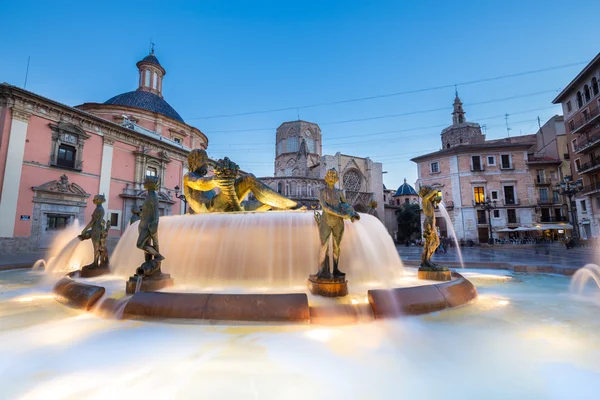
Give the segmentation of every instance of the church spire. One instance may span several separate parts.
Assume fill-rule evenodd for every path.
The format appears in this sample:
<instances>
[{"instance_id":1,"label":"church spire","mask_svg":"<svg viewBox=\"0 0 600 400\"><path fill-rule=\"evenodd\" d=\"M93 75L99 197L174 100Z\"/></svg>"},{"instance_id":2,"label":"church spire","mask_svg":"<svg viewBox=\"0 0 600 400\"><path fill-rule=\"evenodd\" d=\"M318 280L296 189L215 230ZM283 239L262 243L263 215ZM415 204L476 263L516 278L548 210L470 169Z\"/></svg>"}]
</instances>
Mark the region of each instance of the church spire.
<instances>
[{"instance_id":1,"label":"church spire","mask_svg":"<svg viewBox=\"0 0 600 400\"><path fill-rule=\"evenodd\" d=\"M139 71L139 83L138 90L150 92L162 97L162 86L163 78L166 72L159 62L154 53L154 43L151 43L150 53L136 64Z\"/></svg>"},{"instance_id":2,"label":"church spire","mask_svg":"<svg viewBox=\"0 0 600 400\"><path fill-rule=\"evenodd\" d=\"M458 91L455 87L455 97L453 105L454 110L452 114L453 121L453 125L457 125L466 122L465 113L463 109L463 104L458 95Z\"/></svg>"}]
</instances>

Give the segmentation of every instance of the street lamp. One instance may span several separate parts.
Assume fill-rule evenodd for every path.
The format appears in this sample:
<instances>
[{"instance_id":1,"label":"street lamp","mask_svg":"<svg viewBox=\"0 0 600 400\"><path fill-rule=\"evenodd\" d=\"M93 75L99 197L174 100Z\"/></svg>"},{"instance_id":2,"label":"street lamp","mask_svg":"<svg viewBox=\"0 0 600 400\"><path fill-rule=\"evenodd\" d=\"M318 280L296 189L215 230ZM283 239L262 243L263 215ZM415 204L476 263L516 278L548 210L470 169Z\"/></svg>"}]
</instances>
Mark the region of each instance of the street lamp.
<instances>
[{"instance_id":1,"label":"street lamp","mask_svg":"<svg viewBox=\"0 0 600 400\"><path fill-rule=\"evenodd\" d=\"M579 244L579 231L575 209L575 205L573 201L572 202L572 197L583 190L583 182L581 178L574 182L570 176L565 176L564 180L556 185L556 189L559 193L561 195L567 196L569 200L568 205L570 207L571 221L573 225L573 241L575 242L575 246Z\"/></svg>"},{"instance_id":2,"label":"street lamp","mask_svg":"<svg viewBox=\"0 0 600 400\"><path fill-rule=\"evenodd\" d=\"M178 185L174 187L175 191L175 197L179 199L184 202L184 214L188 213L187 212L187 200L184 194L180 194L179 191L180 191L180 187Z\"/></svg>"},{"instance_id":3,"label":"street lamp","mask_svg":"<svg viewBox=\"0 0 600 400\"><path fill-rule=\"evenodd\" d=\"M486 201L480 204L481 208L486 211L488 212L489 231L489 235L488 244L492 245L494 242L492 231L492 225L491 212L492 210L497 208L496 204L496 200L491 201L489 197L490 196L486 196Z\"/></svg>"}]
</instances>

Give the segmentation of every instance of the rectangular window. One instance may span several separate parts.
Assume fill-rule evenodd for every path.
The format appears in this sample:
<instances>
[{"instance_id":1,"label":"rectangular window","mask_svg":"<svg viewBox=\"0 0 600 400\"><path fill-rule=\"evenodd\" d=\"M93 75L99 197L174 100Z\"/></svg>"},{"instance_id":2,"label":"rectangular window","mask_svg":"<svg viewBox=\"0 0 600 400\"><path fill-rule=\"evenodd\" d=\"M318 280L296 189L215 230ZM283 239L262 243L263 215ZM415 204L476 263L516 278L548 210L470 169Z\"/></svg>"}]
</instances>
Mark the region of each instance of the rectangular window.
<instances>
[{"instance_id":1,"label":"rectangular window","mask_svg":"<svg viewBox=\"0 0 600 400\"><path fill-rule=\"evenodd\" d=\"M70 219L70 215L51 214L47 214L47 230L61 230L65 228L69 225Z\"/></svg>"},{"instance_id":2,"label":"rectangular window","mask_svg":"<svg viewBox=\"0 0 600 400\"><path fill-rule=\"evenodd\" d=\"M111 229L115 229L120 230L121 222L121 211L113 210L108 210L107 215L107 223L109 224L110 228Z\"/></svg>"},{"instance_id":3,"label":"rectangular window","mask_svg":"<svg viewBox=\"0 0 600 400\"><path fill-rule=\"evenodd\" d=\"M596 197L596 207L599 208L600 208L600 197Z\"/></svg>"},{"instance_id":4,"label":"rectangular window","mask_svg":"<svg viewBox=\"0 0 600 400\"><path fill-rule=\"evenodd\" d=\"M493 200L497 200L499 199L498 192L497 190L493 190L492 192L491 190L491 199Z\"/></svg>"},{"instance_id":5,"label":"rectangular window","mask_svg":"<svg viewBox=\"0 0 600 400\"><path fill-rule=\"evenodd\" d=\"M554 190L553 193L553 201L554 203L558 203L560 202L559 197L559 192L556 190Z\"/></svg>"},{"instance_id":6,"label":"rectangular window","mask_svg":"<svg viewBox=\"0 0 600 400\"><path fill-rule=\"evenodd\" d=\"M76 151L74 147L72 146L61 144L59 148L57 160L57 165L70 168L75 168L75 153Z\"/></svg>"},{"instance_id":7,"label":"rectangular window","mask_svg":"<svg viewBox=\"0 0 600 400\"><path fill-rule=\"evenodd\" d=\"M490 166L494 166L496 165L495 156L487 156L487 165Z\"/></svg>"},{"instance_id":8,"label":"rectangular window","mask_svg":"<svg viewBox=\"0 0 600 400\"><path fill-rule=\"evenodd\" d=\"M150 176L154 177L158 176L158 173L157 168L153 167L147 167L146 174L146 176Z\"/></svg>"},{"instance_id":9,"label":"rectangular window","mask_svg":"<svg viewBox=\"0 0 600 400\"><path fill-rule=\"evenodd\" d=\"M511 169L512 167L511 158L510 154L504 154L502 155L501 156L501 169Z\"/></svg>"},{"instance_id":10,"label":"rectangular window","mask_svg":"<svg viewBox=\"0 0 600 400\"><path fill-rule=\"evenodd\" d=\"M540 201L543 202L548 202L548 189L546 188L540 188L539 191Z\"/></svg>"},{"instance_id":11,"label":"rectangular window","mask_svg":"<svg viewBox=\"0 0 600 400\"><path fill-rule=\"evenodd\" d=\"M537 183L545 183L545 170L541 169L537 169L539 170L536 170L537 174Z\"/></svg>"},{"instance_id":12,"label":"rectangular window","mask_svg":"<svg viewBox=\"0 0 600 400\"><path fill-rule=\"evenodd\" d=\"M472 161L472 171L481 171L483 170L480 156L474 156L470 157L472 158L471 163Z\"/></svg>"},{"instance_id":13,"label":"rectangular window","mask_svg":"<svg viewBox=\"0 0 600 400\"><path fill-rule=\"evenodd\" d=\"M474 199L476 204L480 204L485 202L484 189L484 187L474 187Z\"/></svg>"},{"instance_id":14,"label":"rectangular window","mask_svg":"<svg viewBox=\"0 0 600 400\"><path fill-rule=\"evenodd\" d=\"M580 201L581 207L582 212L586 212L587 210L586 201L584 200L582 200Z\"/></svg>"},{"instance_id":15,"label":"rectangular window","mask_svg":"<svg viewBox=\"0 0 600 400\"><path fill-rule=\"evenodd\" d=\"M495 209L494 211L493 209L493 212L494 218L500 218L500 210Z\"/></svg>"},{"instance_id":16,"label":"rectangular window","mask_svg":"<svg viewBox=\"0 0 600 400\"><path fill-rule=\"evenodd\" d=\"M572 111L572 106L571 101L569 101L566 103L567 109L567 111L570 112Z\"/></svg>"},{"instance_id":17,"label":"rectangular window","mask_svg":"<svg viewBox=\"0 0 600 400\"><path fill-rule=\"evenodd\" d=\"M181 138L176 137L173 139L175 143L181 144L182 142Z\"/></svg>"},{"instance_id":18,"label":"rectangular window","mask_svg":"<svg viewBox=\"0 0 600 400\"><path fill-rule=\"evenodd\" d=\"M431 173L438 173L440 172L439 167L439 163L437 162L433 162L431 163L430 164L430 169Z\"/></svg>"},{"instance_id":19,"label":"rectangular window","mask_svg":"<svg viewBox=\"0 0 600 400\"><path fill-rule=\"evenodd\" d=\"M505 186L503 187L504 191L504 196L505 204L517 204L515 195L514 186Z\"/></svg>"},{"instance_id":20,"label":"rectangular window","mask_svg":"<svg viewBox=\"0 0 600 400\"><path fill-rule=\"evenodd\" d=\"M507 217L508 223L512 223L511 224L517 223L516 209L507 209Z\"/></svg>"},{"instance_id":21,"label":"rectangular window","mask_svg":"<svg viewBox=\"0 0 600 400\"><path fill-rule=\"evenodd\" d=\"M571 142L572 151L575 152L577 147L577 139L573 139Z\"/></svg>"},{"instance_id":22,"label":"rectangular window","mask_svg":"<svg viewBox=\"0 0 600 400\"><path fill-rule=\"evenodd\" d=\"M577 171L579 171L581 168L581 163L580 159L576 159L575 162L575 166Z\"/></svg>"},{"instance_id":23,"label":"rectangular window","mask_svg":"<svg viewBox=\"0 0 600 400\"><path fill-rule=\"evenodd\" d=\"M487 222L486 215L486 211L482 210L477 210L477 223L480 224L486 224Z\"/></svg>"},{"instance_id":24,"label":"rectangular window","mask_svg":"<svg viewBox=\"0 0 600 400\"><path fill-rule=\"evenodd\" d=\"M575 129L574 122L575 121L571 120L568 123L570 133L571 132Z\"/></svg>"}]
</instances>

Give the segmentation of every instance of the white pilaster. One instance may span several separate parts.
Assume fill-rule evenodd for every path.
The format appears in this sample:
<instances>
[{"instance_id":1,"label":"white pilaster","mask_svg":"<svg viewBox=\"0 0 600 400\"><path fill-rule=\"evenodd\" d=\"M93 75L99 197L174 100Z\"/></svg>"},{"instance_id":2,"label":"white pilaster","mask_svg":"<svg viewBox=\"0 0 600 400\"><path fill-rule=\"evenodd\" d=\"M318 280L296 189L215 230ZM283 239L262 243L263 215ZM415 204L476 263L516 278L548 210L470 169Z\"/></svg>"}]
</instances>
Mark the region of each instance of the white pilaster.
<instances>
[{"instance_id":1,"label":"white pilaster","mask_svg":"<svg viewBox=\"0 0 600 400\"><path fill-rule=\"evenodd\" d=\"M110 187L112 167L113 151L112 141L105 138L103 146L101 165L100 180L98 194L102 194L105 195L106 201L105 206L104 204L105 209L109 209L110 205L109 203Z\"/></svg>"},{"instance_id":2,"label":"white pilaster","mask_svg":"<svg viewBox=\"0 0 600 400\"><path fill-rule=\"evenodd\" d=\"M19 191L26 138L28 123L28 116L19 111L12 109L12 116L5 171L0 200L0 237L14 237L14 228L17 210L18 197Z\"/></svg>"}]
</instances>

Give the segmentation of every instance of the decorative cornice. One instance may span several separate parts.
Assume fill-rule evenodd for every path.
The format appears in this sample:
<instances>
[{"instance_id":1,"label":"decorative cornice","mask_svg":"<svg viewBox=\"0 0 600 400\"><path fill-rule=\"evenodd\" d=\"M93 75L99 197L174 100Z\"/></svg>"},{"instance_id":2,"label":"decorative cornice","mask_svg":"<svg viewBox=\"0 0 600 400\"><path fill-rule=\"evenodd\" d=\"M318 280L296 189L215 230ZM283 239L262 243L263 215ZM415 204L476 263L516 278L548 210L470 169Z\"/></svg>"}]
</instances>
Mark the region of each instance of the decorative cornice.
<instances>
[{"instance_id":1,"label":"decorative cornice","mask_svg":"<svg viewBox=\"0 0 600 400\"><path fill-rule=\"evenodd\" d=\"M63 174L59 180L50 181L36 187L31 188L36 192L40 191L45 192L51 192L61 194L65 194L78 196L83 197L89 197L90 195L82 188L78 185L74 183L69 183L67 176Z\"/></svg>"},{"instance_id":2,"label":"decorative cornice","mask_svg":"<svg viewBox=\"0 0 600 400\"><path fill-rule=\"evenodd\" d=\"M114 141L120 141L138 147L144 147L156 151L168 151L172 159L184 162L187 160L187 151L177 146L171 146L164 142L150 138L98 116L78 108L71 107L43 97L8 84L0 84L0 104L4 104L12 108L14 116L15 109L20 112L19 117L24 118L33 115L58 123L70 123L77 126L86 131L103 136L109 136ZM197 131L205 138L204 133Z\"/></svg>"},{"instance_id":3,"label":"decorative cornice","mask_svg":"<svg viewBox=\"0 0 600 400\"><path fill-rule=\"evenodd\" d=\"M12 118L27 123L32 114L31 112L22 109L16 108L13 107L11 111L12 115Z\"/></svg>"}]
</instances>

